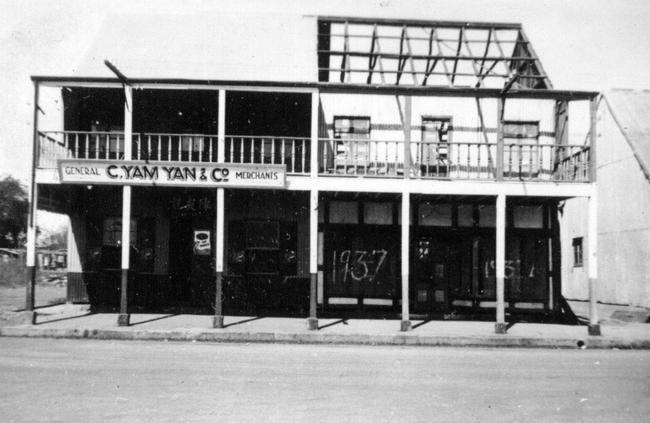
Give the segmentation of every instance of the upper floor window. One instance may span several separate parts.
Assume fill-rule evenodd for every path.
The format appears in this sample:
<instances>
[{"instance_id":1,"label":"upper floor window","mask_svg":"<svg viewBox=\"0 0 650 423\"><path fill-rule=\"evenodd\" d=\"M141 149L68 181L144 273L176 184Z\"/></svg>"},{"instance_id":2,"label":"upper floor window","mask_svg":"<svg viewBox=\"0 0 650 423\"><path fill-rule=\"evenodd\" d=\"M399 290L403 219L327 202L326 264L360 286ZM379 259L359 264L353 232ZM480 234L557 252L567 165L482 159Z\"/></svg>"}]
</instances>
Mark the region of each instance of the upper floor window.
<instances>
[{"instance_id":1,"label":"upper floor window","mask_svg":"<svg viewBox=\"0 0 650 423\"><path fill-rule=\"evenodd\" d=\"M515 143L537 142L539 135L539 122L535 121L503 121L504 142L507 144L510 143L517 144Z\"/></svg>"},{"instance_id":2,"label":"upper floor window","mask_svg":"<svg viewBox=\"0 0 650 423\"><path fill-rule=\"evenodd\" d=\"M440 117L422 116L422 161L424 163L446 162L448 158L448 144L450 140L451 117Z\"/></svg>"},{"instance_id":3,"label":"upper floor window","mask_svg":"<svg viewBox=\"0 0 650 423\"><path fill-rule=\"evenodd\" d=\"M334 137L344 139L369 139L370 135L370 117L362 116L334 116Z\"/></svg>"},{"instance_id":4,"label":"upper floor window","mask_svg":"<svg viewBox=\"0 0 650 423\"><path fill-rule=\"evenodd\" d=\"M337 173L361 173L366 171L370 165L370 148L368 140L370 139L370 117L362 116L334 116L334 138L348 141L336 141L334 144L334 163Z\"/></svg>"},{"instance_id":5,"label":"upper floor window","mask_svg":"<svg viewBox=\"0 0 650 423\"><path fill-rule=\"evenodd\" d=\"M539 132L539 121L503 121L503 128L504 150L504 173L508 176L521 177L531 177L538 173L540 169Z\"/></svg>"}]
</instances>

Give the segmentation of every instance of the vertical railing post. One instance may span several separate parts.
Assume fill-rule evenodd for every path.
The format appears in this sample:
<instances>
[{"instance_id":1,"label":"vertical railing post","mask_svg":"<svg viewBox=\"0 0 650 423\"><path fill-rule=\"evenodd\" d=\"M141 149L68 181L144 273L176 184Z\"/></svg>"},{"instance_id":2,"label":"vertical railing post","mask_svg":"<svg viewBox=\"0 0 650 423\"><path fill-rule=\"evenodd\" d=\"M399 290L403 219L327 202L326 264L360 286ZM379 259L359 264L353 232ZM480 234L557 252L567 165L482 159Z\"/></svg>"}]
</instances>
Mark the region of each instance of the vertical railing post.
<instances>
[{"instance_id":1,"label":"vertical railing post","mask_svg":"<svg viewBox=\"0 0 650 423\"><path fill-rule=\"evenodd\" d=\"M497 100L497 140L496 163L496 180L501 181L504 179L504 138L503 121L505 101L505 97L499 97Z\"/></svg>"},{"instance_id":2,"label":"vertical railing post","mask_svg":"<svg viewBox=\"0 0 650 423\"><path fill-rule=\"evenodd\" d=\"M505 274L505 250L506 228L506 198L505 194L498 194L496 201L496 252L495 256L496 284L496 315L495 332L499 334L505 334L507 329L505 318L504 284Z\"/></svg>"},{"instance_id":3,"label":"vertical railing post","mask_svg":"<svg viewBox=\"0 0 650 423\"><path fill-rule=\"evenodd\" d=\"M409 304L409 282L410 272L409 268L410 260L410 194L407 190L402 193L401 216L401 298L402 302L401 325L401 331L407 331L411 330L411 326Z\"/></svg>"},{"instance_id":4,"label":"vertical railing post","mask_svg":"<svg viewBox=\"0 0 650 423\"><path fill-rule=\"evenodd\" d=\"M29 204L27 220L26 261L25 287L26 285L25 300L25 312L23 318L24 323L34 324L36 315L35 310L35 290L36 268L36 217L38 197L36 178L36 169L39 151L38 147L39 139L38 135L39 109L39 83L34 81L33 127L33 141L31 175L29 189Z\"/></svg>"},{"instance_id":5,"label":"vertical railing post","mask_svg":"<svg viewBox=\"0 0 650 423\"><path fill-rule=\"evenodd\" d=\"M128 276L130 257L130 234L131 212L131 186L123 185L122 212L121 257L121 279L120 302L120 309L118 317L118 326L128 326L130 323L130 315L128 312ZM132 87L125 84L124 89L125 98L124 109L124 161L132 160Z\"/></svg>"},{"instance_id":6,"label":"vertical railing post","mask_svg":"<svg viewBox=\"0 0 650 423\"><path fill-rule=\"evenodd\" d=\"M225 195L224 188L218 187L216 194L215 251L215 314L213 318L213 328L224 328L223 301L223 282L224 260L224 239L225 217ZM220 89L218 93L218 112L217 163L225 163L225 144L226 102L226 89Z\"/></svg>"}]
</instances>

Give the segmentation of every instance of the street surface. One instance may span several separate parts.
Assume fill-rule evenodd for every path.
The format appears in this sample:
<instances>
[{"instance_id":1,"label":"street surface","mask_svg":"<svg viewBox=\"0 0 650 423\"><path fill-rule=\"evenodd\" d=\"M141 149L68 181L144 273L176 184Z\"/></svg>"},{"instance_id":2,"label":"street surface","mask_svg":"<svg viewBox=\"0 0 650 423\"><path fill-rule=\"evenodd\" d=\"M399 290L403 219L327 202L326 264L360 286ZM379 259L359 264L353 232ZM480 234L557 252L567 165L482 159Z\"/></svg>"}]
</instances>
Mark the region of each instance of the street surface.
<instances>
[{"instance_id":1,"label":"street surface","mask_svg":"<svg viewBox=\"0 0 650 423\"><path fill-rule=\"evenodd\" d=\"M65 422L266 422L320 421L353 422L513 421L568 422L650 422L650 351L441 348L248 344L219 344L0 338L0 420L8 422L60 421Z\"/></svg>"}]
</instances>

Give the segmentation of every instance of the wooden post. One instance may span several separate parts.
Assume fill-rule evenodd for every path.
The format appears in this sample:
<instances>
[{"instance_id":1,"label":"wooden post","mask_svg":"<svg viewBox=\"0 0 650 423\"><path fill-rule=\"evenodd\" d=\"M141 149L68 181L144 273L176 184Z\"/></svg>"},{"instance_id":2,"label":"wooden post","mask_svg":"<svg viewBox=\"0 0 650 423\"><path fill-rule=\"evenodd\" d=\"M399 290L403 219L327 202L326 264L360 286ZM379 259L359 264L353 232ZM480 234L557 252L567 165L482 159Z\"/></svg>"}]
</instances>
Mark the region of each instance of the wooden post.
<instances>
[{"instance_id":1,"label":"wooden post","mask_svg":"<svg viewBox=\"0 0 650 423\"><path fill-rule=\"evenodd\" d=\"M497 140L496 163L496 179L501 182L504 178L504 138L503 121L505 102L505 98L500 96L497 100Z\"/></svg>"},{"instance_id":2,"label":"wooden post","mask_svg":"<svg viewBox=\"0 0 650 423\"><path fill-rule=\"evenodd\" d=\"M225 202L224 188L217 188L216 197L216 213L215 236L216 240L215 251L215 289L215 314L213 320L213 328L224 328L223 301L223 278L224 256L224 222Z\"/></svg>"},{"instance_id":3,"label":"wooden post","mask_svg":"<svg viewBox=\"0 0 650 423\"><path fill-rule=\"evenodd\" d=\"M224 328L223 301L223 279L224 257L225 197L224 188L217 188L216 197L215 248L215 314L213 318L213 328ZM220 88L218 95L218 128L217 151L217 161L222 164L225 160L225 127L226 91Z\"/></svg>"},{"instance_id":4,"label":"wooden post","mask_svg":"<svg viewBox=\"0 0 650 423\"><path fill-rule=\"evenodd\" d=\"M597 162L596 164L597 156L597 117L598 99L599 98L595 97L590 100L590 126L589 139L590 143L589 150L589 177L591 183L596 183L597 177Z\"/></svg>"},{"instance_id":5,"label":"wooden post","mask_svg":"<svg viewBox=\"0 0 650 423\"><path fill-rule=\"evenodd\" d=\"M401 296L402 304L401 331L407 331L411 330L411 326L409 306L409 264L410 256L409 252L410 248L410 192L403 192L402 197L401 220Z\"/></svg>"},{"instance_id":6,"label":"wooden post","mask_svg":"<svg viewBox=\"0 0 650 423\"><path fill-rule=\"evenodd\" d=\"M36 247L36 215L38 198L37 185L35 180L36 168L38 164L39 144L38 128L39 114L39 85L36 81L34 84L33 125L33 140L32 159L31 176L29 188L29 203L27 221L26 262L25 287L26 285L25 302L25 310L23 318L24 323L34 324L36 316L35 309Z\"/></svg>"},{"instance_id":7,"label":"wooden post","mask_svg":"<svg viewBox=\"0 0 650 423\"><path fill-rule=\"evenodd\" d=\"M118 326L128 326L130 323L130 315L128 312L128 274L130 258L130 234L131 212L131 186L125 185L123 188L122 209L121 264L121 280L120 303L120 309L118 317ZM132 87L127 85L124 88L125 97L124 114L124 159L127 161L132 159Z\"/></svg>"},{"instance_id":8,"label":"wooden post","mask_svg":"<svg viewBox=\"0 0 650 423\"><path fill-rule=\"evenodd\" d=\"M410 177L412 164L411 161L411 150L410 146L411 138L411 130L412 108L412 97L408 96L404 97L404 114L403 118L404 144L404 157L403 161L404 171L404 178L409 179Z\"/></svg>"},{"instance_id":9,"label":"wooden post","mask_svg":"<svg viewBox=\"0 0 650 423\"><path fill-rule=\"evenodd\" d=\"M310 204L309 208L310 212L309 221L309 257L310 279L310 300L308 324L308 329L313 330L318 330L317 305L317 277L318 237L318 198L319 194L318 190L310 190Z\"/></svg>"},{"instance_id":10,"label":"wooden post","mask_svg":"<svg viewBox=\"0 0 650 423\"><path fill-rule=\"evenodd\" d=\"M598 273L597 250L598 239L597 212L597 196L595 188L592 195L588 198L587 259L587 267L589 290L589 322L588 331L589 335L601 335L597 309L597 287Z\"/></svg>"},{"instance_id":11,"label":"wooden post","mask_svg":"<svg viewBox=\"0 0 650 423\"><path fill-rule=\"evenodd\" d=\"M496 255L495 259L496 275L496 315L495 332L499 334L505 334L507 329L505 318L504 283L505 271L505 246L506 224L506 196L498 193L496 203Z\"/></svg>"},{"instance_id":12,"label":"wooden post","mask_svg":"<svg viewBox=\"0 0 650 423\"><path fill-rule=\"evenodd\" d=\"M310 178L316 178L318 174L319 160L318 154L319 152L319 138L318 140L319 132L319 92L312 92L311 114L310 151Z\"/></svg>"}]
</instances>

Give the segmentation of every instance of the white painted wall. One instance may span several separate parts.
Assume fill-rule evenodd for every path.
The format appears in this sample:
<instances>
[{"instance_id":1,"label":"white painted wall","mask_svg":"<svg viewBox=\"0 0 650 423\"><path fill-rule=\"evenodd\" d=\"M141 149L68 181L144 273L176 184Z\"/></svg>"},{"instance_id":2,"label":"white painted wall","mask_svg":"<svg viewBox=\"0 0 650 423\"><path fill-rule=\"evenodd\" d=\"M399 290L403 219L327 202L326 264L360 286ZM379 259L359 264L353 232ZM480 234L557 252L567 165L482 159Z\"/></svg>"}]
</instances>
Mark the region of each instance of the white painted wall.
<instances>
[{"instance_id":1,"label":"white painted wall","mask_svg":"<svg viewBox=\"0 0 650 423\"><path fill-rule=\"evenodd\" d=\"M413 96L412 100L411 127L411 141L416 142L422 140L421 124L423 116L442 117L451 117L453 129L450 138L451 145L449 156L459 164L477 165L476 149L469 153L466 147L454 147L453 143L485 143L485 136L481 130L481 120L476 98ZM321 94L320 98L325 124L330 128L327 132L329 138L333 138L334 134L332 128L335 116L369 116L371 124L371 140L403 142L404 138L401 116L404 112L403 97L391 95L331 94ZM550 145L555 142L555 132L554 100L508 99L505 106L504 120L539 121L539 144ZM497 133L497 99L481 99L480 102L484 125L487 130L487 139L489 143L496 143ZM399 144L395 143L387 146L371 144L371 148L382 149L375 154L381 159L385 156L400 163L403 159L403 149ZM545 163L551 163L551 150L542 152ZM487 148L481 151L483 164L487 163ZM490 153L495 163L496 146L491 146ZM413 145L411 149L412 156L416 157L417 146Z\"/></svg>"},{"instance_id":2,"label":"white painted wall","mask_svg":"<svg viewBox=\"0 0 650 423\"><path fill-rule=\"evenodd\" d=\"M598 207L598 243L599 277L597 291L598 300L603 302L650 307L650 183L645 177L632 151L612 116L605 102L601 102L598 114L598 144L597 151L598 171L597 182L599 202ZM573 268L571 238L583 235L585 247L587 243L586 233L587 203L585 199L573 199L566 202L564 217L561 222L562 238L563 294L568 298L587 299L587 279L582 270Z\"/></svg>"}]
</instances>

